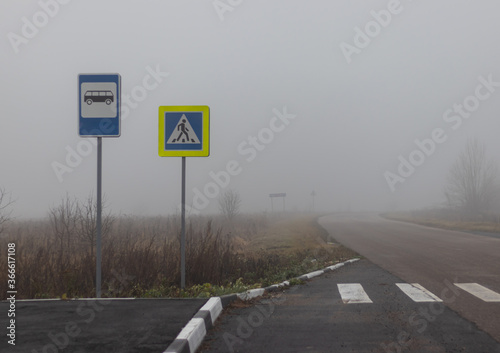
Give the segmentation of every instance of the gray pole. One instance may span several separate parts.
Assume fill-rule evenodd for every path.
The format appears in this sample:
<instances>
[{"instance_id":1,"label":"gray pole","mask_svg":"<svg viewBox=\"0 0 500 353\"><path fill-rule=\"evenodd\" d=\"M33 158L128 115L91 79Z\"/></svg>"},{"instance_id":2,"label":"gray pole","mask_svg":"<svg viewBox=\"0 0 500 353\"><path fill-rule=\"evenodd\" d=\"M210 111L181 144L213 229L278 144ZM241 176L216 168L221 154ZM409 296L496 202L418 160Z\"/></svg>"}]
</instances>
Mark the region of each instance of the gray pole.
<instances>
[{"instance_id":1,"label":"gray pole","mask_svg":"<svg viewBox=\"0 0 500 353\"><path fill-rule=\"evenodd\" d=\"M97 204L96 227L96 291L96 297L101 299L101 225L102 203L101 197L102 191L102 137L97 137L98 146L97 167Z\"/></svg>"},{"instance_id":2,"label":"gray pole","mask_svg":"<svg viewBox=\"0 0 500 353\"><path fill-rule=\"evenodd\" d=\"M185 195L186 173L186 157L182 157L182 180L181 203L181 289L185 289Z\"/></svg>"}]
</instances>

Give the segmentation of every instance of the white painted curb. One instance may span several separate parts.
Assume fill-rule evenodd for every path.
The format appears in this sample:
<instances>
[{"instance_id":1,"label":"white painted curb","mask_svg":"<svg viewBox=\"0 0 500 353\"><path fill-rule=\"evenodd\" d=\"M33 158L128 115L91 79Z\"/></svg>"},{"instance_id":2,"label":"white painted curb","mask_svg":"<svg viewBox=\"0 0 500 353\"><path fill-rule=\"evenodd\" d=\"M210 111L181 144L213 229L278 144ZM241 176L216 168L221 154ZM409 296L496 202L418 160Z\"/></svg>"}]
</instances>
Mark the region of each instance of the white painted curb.
<instances>
[{"instance_id":1,"label":"white painted curb","mask_svg":"<svg viewBox=\"0 0 500 353\"><path fill-rule=\"evenodd\" d=\"M200 310L200 312L202 312L207 311L210 315L211 321L213 325L222 311L223 310L222 303L220 297L211 297L208 301Z\"/></svg>"},{"instance_id":2,"label":"white painted curb","mask_svg":"<svg viewBox=\"0 0 500 353\"><path fill-rule=\"evenodd\" d=\"M316 271L306 274L307 278L310 279L321 275L324 274L324 270L320 270Z\"/></svg>"},{"instance_id":3,"label":"white painted curb","mask_svg":"<svg viewBox=\"0 0 500 353\"><path fill-rule=\"evenodd\" d=\"M265 293L265 289L264 288L260 288L258 289L254 289L246 291L247 292L237 294L238 298L245 301L245 300L249 300L253 298L261 296Z\"/></svg>"},{"instance_id":4,"label":"white painted curb","mask_svg":"<svg viewBox=\"0 0 500 353\"><path fill-rule=\"evenodd\" d=\"M187 340L190 352L195 352L200 345L204 338L206 334L206 330L204 320L200 318L192 318L188 323L182 330L177 337L176 340L181 340L179 341ZM170 346L164 353L176 353L178 350L170 350Z\"/></svg>"},{"instance_id":5,"label":"white painted curb","mask_svg":"<svg viewBox=\"0 0 500 353\"><path fill-rule=\"evenodd\" d=\"M341 263L331 266L327 267L328 270L333 271L345 265L343 264L345 263Z\"/></svg>"},{"instance_id":6,"label":"white painted curb","mask_svg":"<svg viewBox=\"0 0 500 353\"><path fill-rule=\"evenodd\" d=\"M135 300L138 298L132 297L126 297L122 298L77 298L63 299L59 298L45 299L20 299L15 301L18 302L38 302L57 301L64 301L68 302L73 301L118 301L131 300Z\"/></svg>"},{"instance_id":7,"label":"white painted curb","mask_svg":"<svg viewBox=\"0 0 500 353\"><path fill-rule=\"evenodd\" d=\"M204 317L208 314L213 325L223 309L221 297L212 297L203 305L195 316L188 323L182 330L176 338L163 353L178 353L186 351L186 343L189 353L194 353L198 349L202 342L210 325L205 323ZM266 288L261 288L249 290L245 292L234 295L234 297L246 301L264 295L267 291L291 285L289 281L284 282L270 286ZM356 258L328 267L323 270L314 271L296 278L301 279L310 279L321 275L328 271L332 271L350 263L356 262L360 258Z\"/></svg>"}]
</instances>

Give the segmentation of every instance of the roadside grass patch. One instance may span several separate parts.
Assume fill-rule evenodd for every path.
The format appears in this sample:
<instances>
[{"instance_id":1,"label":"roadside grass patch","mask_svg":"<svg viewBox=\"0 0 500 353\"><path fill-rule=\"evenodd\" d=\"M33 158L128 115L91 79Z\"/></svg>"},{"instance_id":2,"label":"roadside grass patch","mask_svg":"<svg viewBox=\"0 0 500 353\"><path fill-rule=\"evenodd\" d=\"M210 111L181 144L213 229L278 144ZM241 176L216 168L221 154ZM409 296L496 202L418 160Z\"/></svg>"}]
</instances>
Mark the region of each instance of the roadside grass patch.
<instances>
[{"instance_id":1,"label":"roadside grass patch","mask_svg":"<svg viewBox=\"0 0 500 353\"><path fill-rule=\"evenodd\" d=\"M397 212L384 213L381 216L387 219L392 220L406 222L431 227L450 230L478 232L500 233L500 216L494 215L489 215L477 216L475 220L468 219L456 213L445 212L442 210L425 210L421 211Z\"/></svg>"},{"instance_id":2,"label":"roadside grass patch","mask_svg":"<svg viewBox=\"0 0 500 353\"><path fill-rule=\"evenodd\" d=\"M219 296L272 285L356 257L356 253L338 244L327 243L326 231L316 222L317 215L303 214L268 215L264 213L241 215L229 223L222 217L193 216L188 218L186 229L186 289L180 290L180 256L179 247L180 222L178 216L150 217L120 216L114 219L103 239L102 262L102 297L185 298ZM90 251L89 245L72 232L62 235L55 232L54 223L47 219L34 221L12 221L0 241L0 250L6 248L8 242L16 242L17 256L17 268L16 284L19 299L48 298L87 298L95 296L95 254ZM0 299L6 299L7 281L0 282ZM6 262L0 262L0 271L7 273Z\"/></svg>"}]
</instances>

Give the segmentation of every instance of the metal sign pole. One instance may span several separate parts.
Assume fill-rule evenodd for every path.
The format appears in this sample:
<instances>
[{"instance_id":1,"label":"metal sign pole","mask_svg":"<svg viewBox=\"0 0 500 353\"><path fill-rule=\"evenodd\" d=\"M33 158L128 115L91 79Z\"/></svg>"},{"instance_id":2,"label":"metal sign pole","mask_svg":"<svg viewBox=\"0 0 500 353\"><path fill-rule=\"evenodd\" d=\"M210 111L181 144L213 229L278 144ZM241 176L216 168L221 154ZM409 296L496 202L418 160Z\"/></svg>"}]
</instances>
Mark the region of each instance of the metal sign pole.
<instances>
[{"instance_id":1,"label":"metal sign pole","mask_svg":"<svg viewBox=\"0 0 500 353\"><path fill-rule=\"evenodd\" d=\"M101 298L101 263L102 257L101 253L102 223L102 137L119 137L121 133L120 123L121 107L121 78L120 74L114 73L109 74L78 74L78 133L80 137L96 137L98 150L97 153L97 187L96 212L96 279L95 283L96 287L96 297Z\"/></svg>"},{"instance_id":2,"label":"metal sign pole","mask_svg":"<svg viewBox=\"0 0 500 353\"><path fill-rule=\"evenodd\" d=\"M181 203L181 289L185 289L185 240L186 242L185 235L185 189L186 179L186 157L182 157L182 180Z\"/></svg>"},{"instance_id":3,"label":"metal sign pole","mask_svg":"<svg viewBox=\"0 0 500 353\"><path fill-rule=\"evenodd\" d=\"M96 291L96 297L101 299L101 225L102 203L101 197L102 191L102 137L97 137L98 148L97 165L97 204L96 227Z\"/></svg>"},{"instance_id":4,"label":"metal sign pole","mask_svg":"<svg viewBox=\"0 0 500 353\"><path fill-rule=\"evenodd\" d=\"M158 155L161 157L182 157L182 176L181 199L181 216L180 257L181 289L184 289L186 284L186 239L185 212L186 204L185 200L186 176L186 157L209 157L209 142L210 138L209 133L209 106L199 106L160 106L158 112Z\"/></svg>"}]
</instances>

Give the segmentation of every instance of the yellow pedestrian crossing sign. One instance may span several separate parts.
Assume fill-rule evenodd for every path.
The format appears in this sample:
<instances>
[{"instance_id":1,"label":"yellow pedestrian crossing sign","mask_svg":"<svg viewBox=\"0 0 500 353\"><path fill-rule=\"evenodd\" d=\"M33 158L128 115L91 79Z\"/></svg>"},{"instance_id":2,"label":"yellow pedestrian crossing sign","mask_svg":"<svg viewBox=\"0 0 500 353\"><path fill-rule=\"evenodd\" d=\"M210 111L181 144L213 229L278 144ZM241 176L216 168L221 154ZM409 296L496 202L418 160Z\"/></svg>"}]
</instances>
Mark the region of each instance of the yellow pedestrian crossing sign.
<instances>
[{"instance_id":1,"label":"yellow pedestrian crossing sign","mask_svg":"<svg viewBox=\"0 0 500 353\"><path fill-rule=\"evenodd\" d=\"M209 106L159 106L159 156L194 157L205 157L209 156Z\"/></svg>"}]
</instances>

